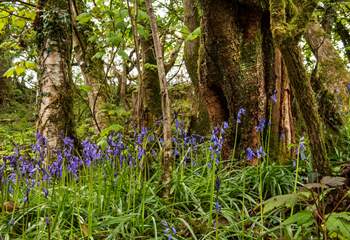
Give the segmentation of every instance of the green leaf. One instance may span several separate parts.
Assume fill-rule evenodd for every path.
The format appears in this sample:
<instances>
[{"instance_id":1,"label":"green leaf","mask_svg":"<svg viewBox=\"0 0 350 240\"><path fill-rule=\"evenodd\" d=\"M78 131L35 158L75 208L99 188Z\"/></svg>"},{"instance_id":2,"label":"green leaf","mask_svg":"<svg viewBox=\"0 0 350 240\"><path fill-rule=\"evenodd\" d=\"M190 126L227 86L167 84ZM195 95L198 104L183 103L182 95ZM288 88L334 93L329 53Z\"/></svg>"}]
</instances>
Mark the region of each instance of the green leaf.
<instances>
[{"instance_id":1,"label":"green leaf","mask_svg":"<svg viewBox=\"0 0 350 240\"><path fill-rule=\"evenodd\" d=\"M24 28L24 27L26 23L26 21L22 18L17 17L13 16L12 20L13 26L20 28Z\"/></svg>"},{"instance_id":2,"label":"green leaf","mask_svg":"<svg viewBox=\"0 0 350 240\"><path fill-rule=\"evenodd\" d=\"M339 213L330 213L325 224L328 231L331 237L333 236L342 239L350 239L350 212L341 212Z\"/></svg>"},{"instance_id":3,"label":"green leaf","mask_svg":"<svg viewBox=\"0 0 350 240\"><path fill-rule=\"evenodd\" d=\"M89 13L84 13L80 14L78 17L77 15L77 20L80 24L84 24L90 21L92 17L93 16Z\"/></svg>"},{"instance_id":4,"label":"green leaf","mask_svg":"<svg viewBox=\"0 0 350 240\"><path fill-rule=\"evenodd\" d=\"M123 50L119 50L118 53L119 56L122 57L123 60L128 60L129 58L128 54Z\"/></svg>"},{"instance_id":5,"label":"green leaf","mask_svg":"<svg viewBox=\"0 0 350 240\"><path fill-rule=\"evenodd\" d=\"M81 85L80 88L81 91L86 92L92 91L92 87L88 85Z\"/></svg>"},{"instance_id":6,"label":"green leaf","mask_svg":"<svg viewBox=\"0 0 350 240\"><path fill-rule=\"evenodd\" d=\"M148 19L149 18L147 12L144 11L140 9L138 11L138 20L140 21L144 21Z\"/></svg>"},{"instance_id":7,"label":"green leaf","mask_svg":"<svg viewBox=\"0 0 350 240\"><path fill-rule=\"evenodd\" d=\"M283 226L284 225L296 224L300 226L303 225L311 225L313 222L313 215L312 211L306 210L302 211L301 211L291 216L283 222Z\"/></svg>"},{"instance_id":8,"label":"green leaf","mask_svg":"<svg viewBox=\"0 0 350 240\"><path fill-rule=\"evenodd\" d=\"M25 71L26 70L24 66L20 65L16 65L15 68L16 75L18 76L22 75Z\"/></svg>"},{"instance_id":9,"label":"green leaf","mask_svg":"<svg viewBox=\"0 0 350 240\"><path fill-rule=\"evenodd\" d=\"M115 46L119 45L119 44L122 40L122 36L120 32L117 33L113 32L109 32L108 36L106 40L111 44Z\"/></svg>"},{"instance_id":10,"label":"green leaf","mask_svg":"<svg viewBox=\"0 0 350 240\"><path fill-rule=\"evenodd\" d=\"M9 78L14 76L16 68L14 67L12 67L8 69L3 75L4 77L8 77Z\"/></svg>"},{"instance_id":11,"label":"green leaf","mask_svg":"<svg viewBox=\"0 0 350 240\"><path fill-rule=\"evenodd\" d=\"M105 54L105 52L103 51L99 52L98 52L91 58L93 59L97 58L98 59L102 59Z\"/></svg>"},{"instance_id":12,"label":"green leaf","mask_svg":"<svg viewBox=\"0 0 350 240\"><path fill-rule=\"evenodd\" d=\"M149 37L149 32L141 25L137 25L137 31L140 35L142 37L146 39Z\"/></svg>"},{"instance_id":13,"label":"green leaf","mask_svg":"<svg viewBox=\"0 0 350 240\"><path fill-rule=\"evenodd\" d=\"M276 196L269 199L264 202L263 213L267 213L275 209L283 207L291 208L292 207L297 203L308 199L310 195L309 193L304 192L301 192L297 193L293 193L289 194L281 195Z\"/></svg>"},{"instance_id":14,"label":"green leaf","mask_svg":"<svg viewBox=\"0 0 350 240\"><path fill-rule=\"evenodd\" d=\"M192 41L199 37L201 34L201 28L199 27L197 28L186 37L185 41Z\"/></svg>"}]
</instances>

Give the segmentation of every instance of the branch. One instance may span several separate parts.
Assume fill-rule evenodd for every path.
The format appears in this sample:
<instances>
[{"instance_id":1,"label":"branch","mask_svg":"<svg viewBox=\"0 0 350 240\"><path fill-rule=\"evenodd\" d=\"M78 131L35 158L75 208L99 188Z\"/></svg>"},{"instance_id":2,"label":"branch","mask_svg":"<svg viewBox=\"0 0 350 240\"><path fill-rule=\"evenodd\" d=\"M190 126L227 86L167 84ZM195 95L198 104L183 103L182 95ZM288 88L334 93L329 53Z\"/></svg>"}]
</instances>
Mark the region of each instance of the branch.
<instances>
[{"instance_id":1,"label":"branch","mask_svg":"<svg viewBox=\"0 0 350 240\"><path fill-rule=\"evenodd\" d=\"M12 2L13 3L19 3L26 6L36 8L36 5L22 1L10 0L12 1L0 0L0 3Z\"/></svg>"},{"instance_id":2,"label":"branch","mask_svg":"<svg viewBox=\"0 0 350 240\"><path fill-rule=\"evenodd\" d=\"M181 40L176 44L178 44L174 50L170 55L170 58L168 62L166 63L165 64L165 72L168 73L175 63L181 49L182 43L185 41Z\"/></svg>"}]
</instances>

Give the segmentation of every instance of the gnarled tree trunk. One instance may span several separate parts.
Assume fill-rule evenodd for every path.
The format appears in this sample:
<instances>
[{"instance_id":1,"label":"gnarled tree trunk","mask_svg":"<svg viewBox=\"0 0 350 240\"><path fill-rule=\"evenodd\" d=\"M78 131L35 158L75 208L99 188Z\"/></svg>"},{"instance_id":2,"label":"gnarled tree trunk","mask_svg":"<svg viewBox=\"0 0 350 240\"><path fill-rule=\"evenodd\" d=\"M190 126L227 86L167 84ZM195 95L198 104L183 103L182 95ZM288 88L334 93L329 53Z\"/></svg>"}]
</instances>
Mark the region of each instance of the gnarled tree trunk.
<instances>
[{"instance_id":1,"label":"gnarled tree trunk","mask_svg":"<svg viewBox=\"0 0 350 240\"><path fill-rule=\"evenodd\" d=\"M285 71L281 60L281 56L277 54L272 42L272 35L270 31L268 10L260 5L258 1L238 2L226 0L214 1L206 0L201 3L203 12L201 24L202 28L200 55L200 88L206 102L210 119L214 126L226 121L231 122L230 126L235 126L237 121L237 114L240 108L244 108L246 112L245 116L241 116L241 122L238 129L238 155L248 147L255 151L264 145L265 150L269 150L277 160L281 152L287 153L288 144L293 141L293 129L288 79L283 75ZM236 130L231 127L224 148L223 158L229 157ZM263 138L263 133L267 134L269 119L272 123L271 135L275 135L269 145ZM278 96L277 104L274 104L271 98L275 91ZM279 137L284 134L286 144L279 144Z\"/></svg>"}]
</instances>

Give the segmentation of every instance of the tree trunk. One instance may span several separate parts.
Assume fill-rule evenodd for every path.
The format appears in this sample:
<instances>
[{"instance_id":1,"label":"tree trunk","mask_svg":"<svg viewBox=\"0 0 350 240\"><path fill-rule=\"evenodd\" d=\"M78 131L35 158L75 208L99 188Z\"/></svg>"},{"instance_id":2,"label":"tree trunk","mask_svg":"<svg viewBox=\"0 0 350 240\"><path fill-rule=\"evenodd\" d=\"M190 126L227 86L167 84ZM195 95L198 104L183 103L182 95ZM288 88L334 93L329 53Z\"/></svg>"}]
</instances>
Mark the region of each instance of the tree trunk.
<instances>
[{"instance_id":1,"label":"tree trunk","mask_svg":"<svg viewBox=\"0 0 350 240\"><path fill-rule=\"evenodd\" d=\"M299 47L298 48L297 42L291 42L289 41L282 44L281 49L285 63L286 63L288 73L292 88L302 115L306 125L313 159L313 168L320 176L329 175L331 172L324 140L324 131L319 117L316 100L310 82L307 77Z\"/></svg>"},{"instance_id":2,"label":"tree trunk","mask_svg":"<svg viewBox=\"0 0 350 240\"><path fill-rule=\"evenodd\" d=\"M248 147L256 150L262 146L273 154L275 159L280 159L278 154L287 152L288 143L293 142L293 131L289 87L289 83L283 74L284 68L281 61L281 56L275 56L275 50L273 45L269 22L269 14L266 14L266 9L261 8L256 1L243 2L240 4L226 0L215 1L205 0L202 4L202 31L200 53L200 77L199 82L201 91L206 102L211 123L215 126L227 120L232 126L236 126L237 120L237 114L240 108L245 108L246 115L242 117L238 130L237 156ZM230 150L234 145L235 129L231 127L223 149L223 158L229 158ZM270 119L272 123L271 138L276 140L267 143L264 135L269 133L267 124ZM271 99L275 89L279 97L277 110ZM261 131L257 131L258 122L266 124ZM280 144L279 138L284 133L286 144ZM274 61L279 57L280 63Z\"/></svg>"},{"instance_id":3,"label":"tree trunk","mask_svg":"<svg viewBox=\"0 0 350 240\"><path fill-rule=\"evenodd\" d=\"M288 75L292 89L305 123L308 133L313 161L312 160L314 171L319 175L326 175L331 173L331 171L327 155L324 138L323 127L319 115L316 100L311 85L310 81L307 77L306 72L298 44L299 40L317 5L318 0L306 1L301 1L299 5L298 13L292 17L290 22L287 22L286 6L283 1L277 0L270 0L271 22L271 28L275 44L279 46L287 69Z\"/></svg>"},{"instance_id":4,"label":"tree trunk","mask_svg":"<svg viewBox=\"0 0 350 240\"><path fill-rule=\"evenodd\" d=\"M197 39L186 41L184 47L184 59L186 68L194 88L193 110L193 114L191 117L190 130L196 133L204 135L209 132L209 118L208 114L203 98L200 93L199 89L198 70L198 65L199 51L200 41L198 37ZM184 23L190 32L192 32L200 26L197 2L193 0L183 0L184 10Z\"/></svg>"},{"instance_id":5,"label":"tree trunk","mask_svg":"<svg viewBox=\"0 0 350 240\"><path fill-rule=\"evenodd\" d=\"M347 58L349 63L350 63L350 35L349 30L344 26L340 20L337 20L335 27L335 30L338 35L339 35L344 46Z\"/></svg>"},{"instance_id":6,"label":"tree trunk","mask_svg":"<svg viewBox=\"0 0 350 240\"><path fill-rule=\"evenodd\" d=\"M305 37L317 60L317 76L312 84L316 94L319 104L319 111L321 116L327 127L335 132L339 133L340 129L344 124L344 118L347 107L347 89L346 84L350 82L350 75L343 61L333 46L330 38L319 23L315 22L310 22L307 26L305 34Z\"/></svg>"},{"instance_id":7,"label":"tree trunk","mask_svg":"<svg viewBox=\"0 0 350 240\"><path fill-rule=\"evenodd\" d=\"M73 126L72 97L71 59L72 41L72 31L69 17L69 5L68 1L48 0L42 10L45 12L45 17L39 16L40 19L36 29L43 34L38 35L39 63L40 69L39 76L40 102L39 113L37 123L37 129L47 140L48 148L49 152L48 159L51 158L50 154L52 150L62 145L63 136L74 136Z\"/></svg>"},{"instance_id":8,"label":"tree trunk","mask_svg":"<svg viewBox=\"0 0 350 240\"><path fill-rule=\"evenodd\" d=\"M143 90L144 95L143 98L144 102L143 104L144 108L144 112L143 121L145 126L151 126L156 120L161 118L162 114L161 103L160 87L157 69L157 61L155 55L155 50L153 41L151 35L147 38L141 38L142 57L143 63L142 77L143 85L144 89Z\"/></svg>"},{"instance_id":9,"label":"tree trunk","mask_svg":"<svg viewBox=\"0 0 350 240\"><path fill-rule=\"evenodd\" d=\"M295 143L295 134L293 117L292 112L292 99L290 85L286 67L283 61L281 53L279 49L276 49L274 59L275 87L275 96L276 102L272 104L271 121L271 145L276 147L270 151L273 159L277 160L281 163L285 163L290 160L293 155L293 150L289 147Z\"/></svg>"},{"instance_id":10,"label":"tree trunk","mask_svg":"<svg viewBox=\"0 0 350 240\"><path fill-rule=\"evenodd\" d=\"M0 53L0 92L0 106L4 104L5 104L6 100L7 100L8 88L8 81L11 80L2 75L8 70L9 66L10 68L9 60L4 53Z\"/></svg>"},{"instance_id":11,"label":"tree trunk","mask_svg":"<svg viewBox=\"0 0 350 240\"><path fill-rule=\"evenodd\" d=\"M98 133L108 126L108 117L104 110L104 107L107 101L107 84L105 80L104 64L102 59L93 57L98 51L95 44L88 41L89 35L92 31L91 27L92 21L84 25L79 25L75 18L79 15L84 3L80 0L76 3L74 0L70 0L71 14L73 23L74 33L73 37L74 43L75 56L80 66L86 85L91 88L88 93L88 98L89 106L93 119L96 132Z\"/></svg>"},{"instance_id":12,"label":"tree trunk","mask_svg":"<svg viewBox=\"0 0 350 240\"><path fill-rule=\"evenodd\" d=\"M162 49L160 42L159 34L155 16L153 10L151 0L145 0L146 4L147 10L149 16L156 56L157 62L158 74L160 82L161 98L162 109L163 123L163 135L164 139L163 158L162 167L163 165L162 183L164 187L163 197L168 198L170 195L170 188L171 178L173 163L172 150L171 127L171 119L170 102L167 85L166 74L164 64Z\"/></svg>"}]
</instances>

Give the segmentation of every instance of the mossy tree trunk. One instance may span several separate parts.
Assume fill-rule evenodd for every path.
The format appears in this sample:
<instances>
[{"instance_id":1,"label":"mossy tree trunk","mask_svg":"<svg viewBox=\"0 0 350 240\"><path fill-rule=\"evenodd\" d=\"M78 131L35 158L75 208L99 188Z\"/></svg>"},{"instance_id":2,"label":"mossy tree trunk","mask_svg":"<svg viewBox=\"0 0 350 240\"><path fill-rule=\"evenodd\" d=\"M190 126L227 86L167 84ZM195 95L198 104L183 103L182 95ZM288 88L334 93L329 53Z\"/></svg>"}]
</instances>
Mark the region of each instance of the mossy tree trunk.
<instances>
[{"instance_id":1,"label":"mossy tree trunk","mask_svg":"<svg viewBox=\"0 0 350 240\"><path fill-rule=\"evenodd\" d=\"M142 97L143 101L143 112L142 121L144 126L151 126L155 121L160 119L162 115L161 102L160 87L157 68L157 63L155 55L154 43L151 35L146 38L142 36L140 40L142 52L142 62L143 60L142 70L143 92L144 96ZM150 29L148 25L146 29Z\"/></svg>"},{"instance_id":2,"label":"mossy tree trunk","mask_svg":"<svg viewBox=\"0 0 350 240\"><path fill-rule=\"evenodd\" d=\"M207 110L203 98L200 93L199 89L198 70L198 64L199 52L200 40L198 37L197 39L191 40L186 41L184 47L184 59L186 68L194 88L193 111L191 118L190 127L190 131L201 134L206 135L209 131L209 118ZM194 0L183 0L184 10L184 23L190 32L192 32L200 26L199 16L198 11L199 4Z\"/></svg>"},{"instance_id":3,"label":"mossy tree trunk","mask_svg":"<svg viewBox=\"0 0 350 240\"><path fill-rule=\"evenodd\" d=\"M255 150L264 145L265 149L271 151L276 159L281 152L287 152L287 143L280 146L278 140L272 141L270 148L263 138L263 133L268 134L268 126L262 131L257 131L257 125L261 122L267 123L271 120L273 129L270 133L276 135L275 139L285 131L286 142L290 143L293 141L291 108L289 89L289 84L283 74L281 59L275 56L275 49L272 43L272 35L270 31L269 16L266 7L261 6L259 1L237 2L225 0L216 1L204 0L202 4L202 16L201 23L202 31L200 53L200 88L206 102L210 119L213 126L218 125L227 120L231 125L224 149L224 159L230 155L230 150L234 144L235 128L237 120L237 114L240 108L244 108L247 112L242 118L238 130L238 146L237 157L242 155L240 153L249 147ZM271 97L276 91L279 95L277 111ZM280 147L285 147L284 151L279 151Z\"/></svg>"},{"instance_id":4,"label":"mossy tree trunk","mask_svg":"<svg viewBox=\"0 0 350 240\"><path fill-rule=\"evenodd\" d=\"M88 94L88 102L96 132L98 133L108 126L108 117L104 109L106 103L108 98L107 89L107 85L104 70L104 64L102 59L93 56L98 52L97 45L88 41L89 37L93 34L92 26L92 22L82 25L76 21L76 17L82 12L85 7L83 2L80 0L76 1L74 0L70 0L70 7L73 24L73 35L75 56L80 66L86 85L90 87Z\"/></svg>"},{"instance_id":5,"label":"mossy tree trunk","mask_svg":"<svg viewBox=\"0 0 350 240\"><path fill-rule=\"evenodd\" d=\"M10 61L6 55L4 54L6 53L1 52L0 55L0 106L6 103L8 92L8 82L10 79L2 75L8 70L8 69L10 66ZM3 38L4 37L0 35L0 42L2 42Z\"/></svg>"},{"instance_id":6,"label":"mossy tree trunk","mask_svg":"<svg viewBox=\"0 0 350 240\"><path fill-rule=\"evenodd\" d=\"M344 124L344 118L347 107L347 100L348 96L346 84L350 82L350 75L344 62L338 54L332 43L329 35L325 32L320 24L316 22L310 22L307 26L305 33L305 38L316 58L317 62L316 70L317 70L316 76L313 79L312 85L317 97L320 115L328 128L334 132L339 133L340 129Z\"/></svg>"},{"instance_id":7,"label":"mossy tree trunk","mask_svg":"<svg viewBox=\"0 0 350 240\"><path fill-rule=\"evenodd\" d=\"M327 175L331 173L325 145L323 125L318 112L318 108L310 80L307 76L303 62L301 52L298 46L299 39L304 32L305 27L309 21L318 1L300 1L298 14L292 17L288 23L286 14L287 10L284 1L276 0L270 0L271 22L272 31L275 44L280 47L284 62L285 62L293 93L296 99L308 133L313 161L312 160L314 171L319 175Z\"/></svg>"},{"instance_id":8,"label":"mossy tree trunk","mask_svg":"<svg viewBox=\"0 0 350 240\"><path fill-rule=\"evenodd\" d=\"M39 69L39 78L40 100L39 112L37 122L37 129L47 140L49 154L52 154L52 150L62 145L62 140L64 136L74 136L72 104L72 87L71 64L72 38L72 33L69 9L69 2L61 0L47 0L42 8L43 14L39 14L36 27L38 33ZM48 160L52 157L49 155Z\"/></svg>"}]
</instances>

